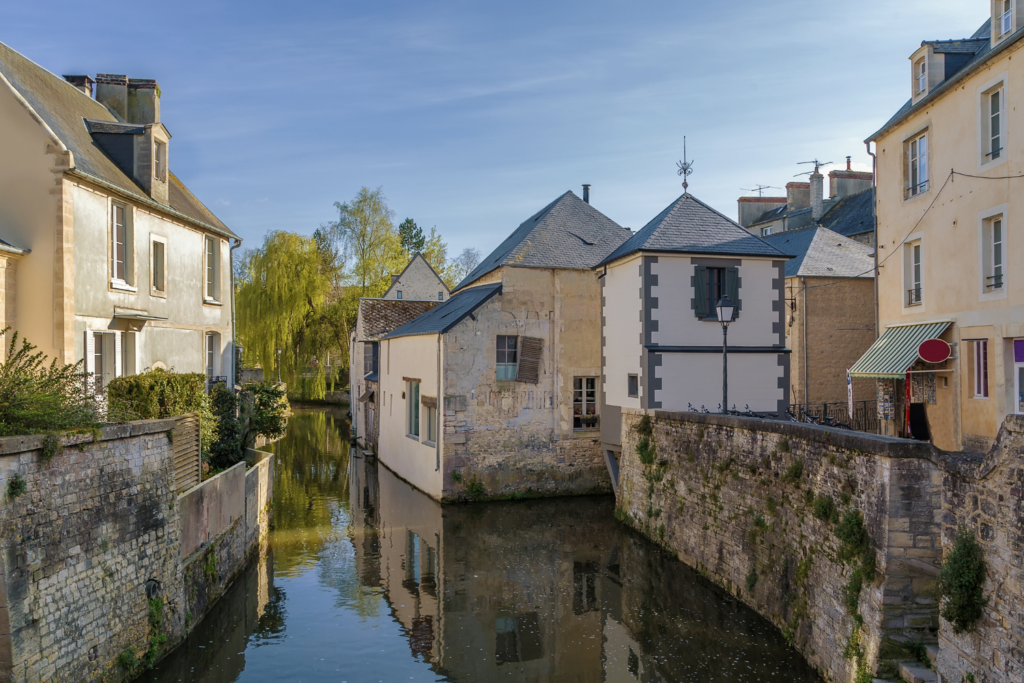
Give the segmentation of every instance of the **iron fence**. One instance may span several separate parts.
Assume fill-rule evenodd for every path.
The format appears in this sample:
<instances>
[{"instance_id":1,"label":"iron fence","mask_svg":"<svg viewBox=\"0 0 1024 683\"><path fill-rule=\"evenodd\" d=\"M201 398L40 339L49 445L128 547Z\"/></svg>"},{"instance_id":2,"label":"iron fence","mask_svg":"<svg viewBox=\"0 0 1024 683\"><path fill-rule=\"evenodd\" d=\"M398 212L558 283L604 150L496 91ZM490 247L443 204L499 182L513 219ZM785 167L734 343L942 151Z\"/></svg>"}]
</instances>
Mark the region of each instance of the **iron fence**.
<instances>
[{"instance_id":1,"label":"iron fence","mask_svg":"<svg viewBox=\"0 0 1024 683\"><path fill-rule=\"evenodd\" d=\"M873 433L878 433L879 425L877 410L877 400L864 400L853 402L854 411L852 417L849 412L848 402L835 402L800 404L792 404L789 409L792 414L802 421L807 417L820 421L825 417L832 418L835 422L848 425L854 430Z\"/></svg>"}]
</instances>

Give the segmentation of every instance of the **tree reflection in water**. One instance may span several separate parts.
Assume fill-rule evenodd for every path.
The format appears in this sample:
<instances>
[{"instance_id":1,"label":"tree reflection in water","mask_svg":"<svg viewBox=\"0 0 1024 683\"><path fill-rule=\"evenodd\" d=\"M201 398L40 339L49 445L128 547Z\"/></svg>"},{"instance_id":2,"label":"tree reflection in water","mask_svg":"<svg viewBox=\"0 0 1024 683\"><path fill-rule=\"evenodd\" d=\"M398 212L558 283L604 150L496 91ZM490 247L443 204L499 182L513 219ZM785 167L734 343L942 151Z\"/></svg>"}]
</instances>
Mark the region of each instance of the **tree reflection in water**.
<instances>
[{"instance_id":1,"label":"tree reflection in water","mask_svg":"<svg viewBox=\"0 0 1024 683\"><path fill-rule=\"evenodd\" d=\"M753 681L820 682L818 677L772 625L643 538L614 522L612 498L556 499L441 507L369 458L348 456L348 425L340 411L299 411L291 419L287 436L275 446L275 490L270 557L250 565L184 645L145 677L155 681L365 681L420 680L473 681Z\"/></svg>"}]
</instances>

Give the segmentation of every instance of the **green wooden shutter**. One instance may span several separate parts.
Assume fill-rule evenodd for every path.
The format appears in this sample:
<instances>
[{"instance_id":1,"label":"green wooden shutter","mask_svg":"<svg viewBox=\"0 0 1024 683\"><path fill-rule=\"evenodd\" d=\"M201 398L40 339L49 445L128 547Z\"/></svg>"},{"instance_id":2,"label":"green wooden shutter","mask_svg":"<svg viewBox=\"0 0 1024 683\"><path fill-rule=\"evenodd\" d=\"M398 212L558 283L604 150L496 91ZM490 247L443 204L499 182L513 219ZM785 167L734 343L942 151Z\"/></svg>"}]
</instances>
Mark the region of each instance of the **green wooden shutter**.
<instances>
[{"instance_id":1,"label":"green wooden shutter","mask_svg":"<svg viewBox=\"0 0 1024 683\"><path fill-rule=\"evenodd\" d=\"M703 266L696 266L694 273L694 291L695 295L694 304L695 317L704 318L709 315L708 304L708 276L707 267Z\"/></svg>"},{"instance_id":2,"label":"green wooden shutter","mask_svg":"<svg viewBox=\"0 0 1024 683\"><path fill-rule=\"evenodd\" d=\"M739 275L737 267L730 267L726 269L726 293L735 306L733 317L734 320L739 317L740 309L739 286Z\"/></svg>"}]
</instances>

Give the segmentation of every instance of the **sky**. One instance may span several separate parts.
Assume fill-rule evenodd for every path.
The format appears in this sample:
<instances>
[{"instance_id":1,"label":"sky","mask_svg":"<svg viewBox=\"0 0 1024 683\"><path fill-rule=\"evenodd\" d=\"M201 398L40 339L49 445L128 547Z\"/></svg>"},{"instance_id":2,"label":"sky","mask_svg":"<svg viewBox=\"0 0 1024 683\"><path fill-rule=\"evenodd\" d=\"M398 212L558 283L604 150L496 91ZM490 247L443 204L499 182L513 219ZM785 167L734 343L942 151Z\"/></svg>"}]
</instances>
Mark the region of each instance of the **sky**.
<instances>
[{"instance_id":1,"label":"sky","mask_svg":"<svg viewBox=\"0 0 1024 683\"><path fill-rule=\"evenodd\" d=\"M171 132L170 167L251 248L273 229L307 234L338 217L334 203L349 201L363 187L381 187L399 222L409 216L426 229L436 225L454 255L468 246L487 254L521 222L566 191L591 183L591 204L615 221L636 231L682 193L675 163L683 157L683 137L694 166L689 191L734 219L737 199L759 184L781 187L812 167L798 163L814 159L871 170L863 142L910 97L909 55L925 40L969 37L987 17L989 0L844 0L577 2L302 1L178 0L172 3L0 2L0 40L56 74L117 73L159 80L163 122Z\"/></svg>"}]
</instances>

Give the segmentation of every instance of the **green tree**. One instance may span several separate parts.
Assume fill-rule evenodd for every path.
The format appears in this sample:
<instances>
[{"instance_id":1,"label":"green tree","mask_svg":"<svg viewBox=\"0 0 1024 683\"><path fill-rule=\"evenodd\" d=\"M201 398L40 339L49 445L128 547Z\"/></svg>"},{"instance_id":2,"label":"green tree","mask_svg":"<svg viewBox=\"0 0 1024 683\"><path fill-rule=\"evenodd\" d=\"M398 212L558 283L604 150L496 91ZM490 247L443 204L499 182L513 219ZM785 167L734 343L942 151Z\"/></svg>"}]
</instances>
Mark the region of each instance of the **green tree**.
<instances>
[{"instance_id":1,"label":"green tree","mask_svg":"<svg viewBox=\"0 0 1024 683\"><path fill-rule=\"evenodd\" d=\"M390 274L404 267L406 260L400 237L393 224L393 211L388 207L381 188L372 191L363 186L352 201L345 203L334 203L339 213L338 221L330 225L330 234L334 242L341 245L341 252L346 260L351 262L351 267L345 271L346 278L359 288L360 296L381 296L390 284Z\"/></svg>"},{"instance_id":2,"label":"green tree","mask_svg":"<svg viewBox=\"0 0 1024 683\"><path fill-rule=\"evenodd\" d=\"M406 252L407 256L410 257L414 254L423 252L426 241L423 231L411 218L406 218L398 227L399 236L402 247Z\"/></svg>"}]
</instances>

